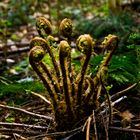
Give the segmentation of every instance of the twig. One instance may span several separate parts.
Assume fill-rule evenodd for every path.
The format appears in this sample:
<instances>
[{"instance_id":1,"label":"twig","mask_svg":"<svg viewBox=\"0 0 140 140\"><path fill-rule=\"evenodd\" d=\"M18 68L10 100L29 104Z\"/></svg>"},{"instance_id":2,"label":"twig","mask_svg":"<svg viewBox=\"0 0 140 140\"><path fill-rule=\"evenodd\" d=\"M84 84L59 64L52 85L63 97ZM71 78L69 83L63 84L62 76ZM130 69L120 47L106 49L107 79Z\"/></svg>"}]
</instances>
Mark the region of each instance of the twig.
<instances>
[{"instance_id":1,"label":"twig","mask_svg":"<svg viewBox=\"0 0 140 140\"><path fill-rule=\"evenodd\" d=\"M11 138L11 136L7 135L0 134L0 138L1 140Z\"/></svg>"},{"instance_id":2,"label":"twig","mask_svg":"<svg viewBox=\"0 0 140 140\"><path fill-rule=\"evenodd\" d=\"M99 108L95 111L100 113L98 114L103 115L107 110L108 112L109 107L107 107L102 111L99 112L99 109L100 110L105 107L106 103L105 105L106 102L106 101L102 103L100 107L101 108ZM111 103L111 105L112 107L116 105L114 104L116 104L127 98L128 97L124 96L115 101Z\"/></svg>"},{"instance_id":3,"label":"twig","mask_svg":"<svg viewBox=\"0 0 140 140\"><path fill-rule=\"evenodd\" d=\"M94 128L95 140L98 140L97 132L97 128L96 123L94 109L92 114L93 116L93 120Z\"/></svg>"},{"instance_id":4,"label":"twig","mask_svg":"<svg viewBox=\"0 0 140 140\"><path fill-rule=\"evenodd\" d=\"M59 132L51 133L44 134L36 136L30 137L28 137L28 140L37 139L37 138L46 137L44 136L48 137L46 136L51 137L55 137L60 136L65 137L63 136L70 135L72 133L78 132L82 130L82 127L79 127L70 131Z\"/></svg>"},{"instance_id":5,"label":"twig","mask_svg":"<svg viewBox=\"0 0 140 140\"><path fill-rule=\"evenodd\" d=\"M112 103L111 105L114 106L118 103L127 98L127 96L123 96L113 102Z\"/></svg>"},{"instance_id":6,"label":"twig","mask_svg":"<svg viewBox=\"0 0 140 140\"><path fill-rule=\"evenodd\" d=\"M51 102L48 100L43 96L39 94L29 90L26 90L26 92L29 92L34 95L41 98L44 102L45 100L45 102L47 105L51 105Z\"/></svg>"},{"instance_id":7,"label":"twig","mask_svg":"<svg viewBox=\"0 0 140 140\"><path fill-rule=\"evenodd\" d=\"M111 100L113 101L116 100L121 97L125 95L125 93L136 87L140 82L136 83L135 83L127 88L119 92L118 92L111 96Z\"/></svg>"},{"instance_id":8,"label":"twig","mask_svg":"<svg viewBox=\"0 0 140 140\"><path fill-rule=\"evenodd\" d=\"M90 133L89 135L90 131L90 126L92 118L90 117L89 116L87 123L86 138L86 140L89 140Z\"/></svg>"},{"instance_id":9,"label":"twig","mask_svg":"<svg viewBox=\"0 0 140 140\"><path fill-rule=\"evenodd\" d=\"M140 123L140 119L136 119L134 120L131 121L135 123Z\"/></svg>"},{"instance_id":10,"label":"twig","mask_svg":"<svg viewBox=\"0 0 140 140\"><path fill-rule=\"evenodd\" d=\"M112 103L112 107L113 106L117 103L126 98L128 97L124 96L126 92L127 92L132 89L136 87L140 82L136 83L135 83L127 88L121 91L116 93L110 97L112 102L113 100L114 102ZM95 111L99 111L99 109L100 109L106 104L104 103L108 100L104 101L101 105L100 108L99 108Z\"/></svg>"},{"instance_id":11,"label":"twig","mask_svg":"<svg viewBox=\"0 0 140 140\"><path fill-rule=\"evenodd\" d=\"M100 81L103 89L107 97L108 104L109 112L109 125L113 124L112 123L113 117L112 114L113 116L113 111L111 103L111 101L108 91L106 89L102 80L102 77L100 75Z\"/></svg>"},{"instance_id":12,"label":"twig","mask_svg":"<svg viewBox=\"0 0 140 140\"><path fill-rule=\"evenodd\" d=\"M18 139L22 140L26 140L26 138L16 133L12 134L14 135L15 140L20 140Z\"/></svg>"},{"instance_id":13,"label":"twig","mask_svg":"<svg viewBox=\"0 0 140 140\"><path fill-rule=\"evenodd\" d=\"M109 140L109 138L108 138L108 124L106 124L103 115L102 115L102 121L103 121L103 124L105 129L105 134L106 134L106 140ZM105 117L108 118L108 117ZM108 116L106 115L106 116Z\"/></svg>"},{"instance_id":14,"label":"twig","mask_svg":"<svg viewBox=\"0 0 140 140\"><path fill-rule=\"evenodd\" d=\"M34 117L41 118L47 120L53 120L53 118L51 117L38 114L31 112L28 111L20 108L8 106L0 104L0 108L7 109L9 109L21 112Z\"/></svg>"},{"instance_id":15,"label":"twig","mask_svg":"<svg viewBox=\"0 0 140 140\"><path fill-rule=\"evenodd\" d=\"M82 128L82 132L86 131L85 130L85 128L88 122L88 119L87 119Z\"/></svg>"},{"instance_id":16,"label":"twig","mask_svg":"<svg viewBox=\"0 0 140 140\"><path fill-rule=\"evenodd\" d=\"M42 132L36 131L30 131L32 130L28 131L27 131L23 129L24 130L20 129L16 129L4 128L0 128L0 133L7 134L19 133L17 134L21 133L19 134L23 133L21 134L34 135L38 135Z\"/></svg>"},{"instance_id":17,"label":"twig","mask_svg":"<svg viewBox=\"0 0 140 140\"><path fill-rule=\"evenodd\" d=\"M119 131L127 132L136 133L140 133L140 130L138 129L130 129L126 128L114 127L109 127L109 129Z\"/></svg>"},{"instance_id":18,"label":"twig","mask_svg":"<svg viewBox=\"0 0 140 140\"><path fill-rule=\"evenodd\" d=\"M13 82L2 76L0 76L0 81L2 81L7 85L13 83Z\"/></svg>"},{"instance_id":19,"label":"twig","mask_svg":"<svg viewBox=\"0 0 140 140\"><path fill-rule=\"evenodd\" d=\"M11 126L18 127L27 127L25 128L29 127L27 128L40 129L48 129L48 127L44 126L30 125L26 124L14 123L0 122L0 126L8 126L13 127Z\"/></svg>"},{"instance_id":20,"label":"twig","mask_svg":"<svg viewBox=\"0 0 140 140\"><path fill-rule=\"evenodd\" d=\"M138 82L139 83L135 83L129 87L121 91L116 93L110 97L111 99L109 100L113 101L115 101L111 103L111 106L113 106L118 103L127 98L128 97L123 95L125 95L125 93L134 88L140 83ZM102 109L105 105L105 104L107 101L106 99L100 106L100 107L96 109L96 113L97 112ZM102 112L99 113L102 114L106 111L104 109Z\"/></svg>"}]
</instances>

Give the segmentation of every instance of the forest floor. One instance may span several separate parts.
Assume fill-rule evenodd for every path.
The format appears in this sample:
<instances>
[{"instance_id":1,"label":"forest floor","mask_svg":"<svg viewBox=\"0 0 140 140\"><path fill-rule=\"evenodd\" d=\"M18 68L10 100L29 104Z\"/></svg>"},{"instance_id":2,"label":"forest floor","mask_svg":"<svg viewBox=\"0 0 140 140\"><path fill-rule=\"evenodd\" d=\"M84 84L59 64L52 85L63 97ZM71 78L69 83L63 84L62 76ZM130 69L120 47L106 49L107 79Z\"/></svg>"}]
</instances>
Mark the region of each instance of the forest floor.
<instances>
[{"instance_id":1,"label":"forest floor","mask_svg":"<svg viewBox=\"0 0 140 140\"><path fill-rule=\"evenodd\" d=\"M30 41L33 37L38 36L35 26L30 25L22 25L8 38L1 40L0 45L0 106L0 139L16 139L14 140L21 139L21 140L28 139L44 139L49 140L49 137L60 135L56 133L51 133L47 135L47 131L51 132L51 126L52 122L47 118L54 118L50 111L51 107L44 98L45 97L47 98L45 89L42 83L38 79L36 75L31 68L28 61L28 53L30 49L29 45ZM125 97L127 97L115 106L114 109L118 109L120 112L119 118L114 118L116 127L112 127L110 135L116 135L116 140L124 139L128 137L129 139L134 140L140 140L140 89L139 84L129 91L125 93ZM140 18L137 18L135 22L140 23ZM121 123L123 127L115 128ZM71 133L71 137L75 132ZM34 114L30 114L31 111ZM132 86L131 84L128 88ZM125 129L120 129L124 127ZM24 133L26 135L21 135ZM65 139L70 140L70 138ZM40 93L40 97L38 93ZM43 134L42 136L39 134ZM21 124L21 126L18 125Z\"/></svg>"}]
</instances>

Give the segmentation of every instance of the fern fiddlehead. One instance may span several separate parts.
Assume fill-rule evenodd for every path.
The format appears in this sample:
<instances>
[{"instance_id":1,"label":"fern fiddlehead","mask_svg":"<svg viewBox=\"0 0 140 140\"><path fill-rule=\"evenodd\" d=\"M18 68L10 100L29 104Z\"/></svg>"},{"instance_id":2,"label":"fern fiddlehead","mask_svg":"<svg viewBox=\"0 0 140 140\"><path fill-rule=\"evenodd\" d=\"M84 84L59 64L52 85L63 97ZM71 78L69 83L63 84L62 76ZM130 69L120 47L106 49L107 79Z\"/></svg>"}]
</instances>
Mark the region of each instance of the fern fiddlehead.
<instances>
[{"instance_id":1,"label":"fern fiddlehead","mask_svg":"<svg viewBox=\"0 0 140 140\"><path fill-rule=\"evenodd\" d=\"M71 94L71 86L70 82L69 75L70 74L68 68L68 62L67 64L71 51L71 49L67 41L61 41L60 43L59 58L60 64L62 75L63 87L65 98L66 105L67 107L67 111L70 116L73 117L74 115L72 107Z\"/></svg>"},{"instance_id":2,"label":"fern fiddlehead","mask_svg":"<svg viewBox=\"0 0 140 140\"><path fill-rule=\"evenodd\" d=\"M48 45L45 39L44 39L40 37L36 37L32 39L30 43L30 48L34 48L36 46L41 46L43 49L45 53L47 49L48 52ZM55 78L51 78L53 77L51 74L51 73L43 62L40 62L40 65L43 69L47 75L50 80L51 80L54 86L56 91L58 92L56 93L60 93L60 87L58 83L57 79ZM52 62L55 62L53 63L57 65L55 61ZM53 80L55 79L56 79L57 80Z\"/></svg>"},{"instance_id":3,"label":"fern fiddlehead","mask_svg":"<svg viewBox=\"0 0 140 140\"><path fill-rule=\"evenodd\" d=\"M106 38L105 36L104 42L103 40L102 44L107 51L104 58L103 57L103 61L102 61L95 77L93 80L94 80L95 87L96 87L99 81L100 77L102 77L104 80L104 77L107 71L109 63L111 59L114 52L118 46L118 37L114 35L109 34ZM98 80L96 80L97 78Z\"/></svg>"},{"instance_id":4,"label":"fern fiddlehead","mask_svg":"<svg viewBox=\"0 0 140 140\"><path fill-rule=\"evenodd\" d=\"M94 89L98 90L94 96L95 96L94 98L95 102L99 96L101 92L101 88L100 79L101 77L104 82L105 78L107 72L108 66L114 52L118 46L118 41L119 41L117 36L109 34L107 37L105 37L104 41L102 43L103 47L107 50L107 52L104 58L103 57L103 61L102 61L98 70L95 77L93 79L94 85ZM91 92L86 98L86 103L88 102L90 98L93 94Z\"/></svg>"},{"instance_id":5,"label":"fern fiddlehead","mask_svg":"<svg viewBox=\"0 0 140 140\"><path fill-rule=\"evenodd\" d=\"M49 46L52 47L57 48L57 46L55 38L51 35L49 35L46 40L47 40Z\"/></svg>"},{"instance_id":6,"label":"fern fiddlehead","mask_svg":"<svg viewBox=\"0 0 140 140\"><path fill-rule=\"evenodd\" d=\"M36 46L34 47L30 50L29 57L29 61L32 67L37 74L40 78L47 89L51 99L52 99L54 109L55 108L57 108L57 98L52 86L48 79L44 74L44 73L41 68L40 65L40 63L43 58L45 54L44 49L40 46Z\"/></svg>"},{"instance_id":7,"label":"fern fiddlehead","mask_svg":"<svg viewBox=\"0 0 140 140\"><path fill-rule=\"evenodd\" d=\"M67 18L66 18L61 21L59 29L62 36L65 37L65 38L68 42L70 46L71 43L71 40L73 28L73 25L71 19ZM71 90L73 96L75 92L74 82L72 69L71 64L71 54L68 58L68 62L69 66L68 67L70 68L68 68L70 75L69 74L70 78L69 76L72 86L72 92Z\"/></svg>"},{"instance_id":8,"label":"fern fiddlehead","mask_svg":"<svg viewBox=\"0 0 140 140\"><path fill-rule=\"evenodd\" d=\"M76 79L77 89L77 107L78 105L80 109L81 105L81 104L83 85L85 75L88 65L90 58L92 54L93 42L93 40L90 35L84 34L86 35L82 35L78 38L76 43L77 49L85 55L85 59L82 65L82 67L80 73L77 77Z\"/></svg>"},{"instance_id":9,"label":"fern fiddlehead","mask_svg":"<svg viewBox=\"0 0 140 140\"><path fill-rule=\"evenodd\" d=\"M44 17L39 17L38 19L37 17L36 24L36 28L40 36L40 37L45 38L52 33L52 27L50 21L49 21Z\"/></svg>"},{"instance_id":10,"label":"fern fiddlehead","mask_svg":"<svg viewBox=\"0 0 140 140\"><path fill-rule=\"evenodd\" d=\"M73 29L72 21L70 19L66 18L61 21L59 29L61 34L69 40L67 40L70 44L70 40L72 33L72 27Z\"/></svg>"},{"instance_id":11,"label":"fern fiddlehead","mask_svg":"<svg viewBox=\"0 0 140 140\"><path fill-rule=\"evenodd\" d=\"M45 46L48 53L52 61L56 74L58 79L60 79L60 71L57 63L53 53L51 49L51 45L53 45L49 43L52 43L53 40L52 37L49 36L50 33L51 35L52 30L50 22L45 18L44 17L40 17L39 19L38 17L36 24L37 30L39 34L42 38L42 42L46 42L44 43L48 45ZM44 38L46 39L43 39Z\"/></svg>"},{"instance_id":12,"label":"fern fiddlehead","mask_svg":"<svg viewBox=\"0 0 140 140\"><path fill-rule=\"evenodd\" d=\"M45 40L43 38L39 37L35 37L31 40L30 45L30 47L31 49L36 46L41 46L44 50L45 52L46 50L46 45L47 45Z\"/></svg>"}]
</instances>

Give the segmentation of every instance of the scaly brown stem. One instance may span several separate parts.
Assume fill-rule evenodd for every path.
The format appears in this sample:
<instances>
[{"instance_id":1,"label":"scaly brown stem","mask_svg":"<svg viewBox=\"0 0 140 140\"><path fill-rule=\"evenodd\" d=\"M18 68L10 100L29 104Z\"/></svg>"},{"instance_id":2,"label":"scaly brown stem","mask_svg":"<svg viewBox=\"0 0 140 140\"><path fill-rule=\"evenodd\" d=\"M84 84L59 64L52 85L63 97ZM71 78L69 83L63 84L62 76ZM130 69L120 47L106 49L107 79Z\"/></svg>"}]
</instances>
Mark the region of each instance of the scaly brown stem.
<instances>
[{"instance_id":1,"label":"scaly brown stem","mask_svg":"<svg viewBox=\"0 0 140 140\"><path fill-rule=\"evenodd\" d=\"M86 93L86 94L83 100L84 100L84 103L85 105L88 104L89 101L91 97L91 95L92 97L95 92L94 86L94 82L92 78L91 77L87 77L85 78L89 81L90 85L90 91Z\"/></svg>"},{"instance_id":2,"label":"scaly brown stem","mask_svg":"<svg viewBox=\"0 0 140 140\"><path fill-rule=\"evenodd\" d=\"M68 41L61 41L60 44L60 48L59 57L61 70L62 74L63 86L65 98L65 100L67 108L68 115L71 116L72 119L74 116L73 110L72 108L71 93L70 95L71 90L70 85L71 87L69 76L69 72L67 63L69 55L70 55L70 47L68 43L66 42Z\"/></svg>"},{"instance_id":3,"label":"scaly brown stem","mask_svg":"<svg viewBox=\"0 0 140 140\"><path fill-rule=\"evenodd\" d=\"M107 73L109 63L111 59L114 52L118 46L118 37L114 35L107 35L109 36L105 37L104 41L102 43L103 47L108 51L105 56L102 62L101 63L101 64L97 72L95 77L93 78L94 84L94 88L97 89L97 87L100 87L100 78L101 76L104 83L106 73ZM100 95L96 93L95 95L94 93L94 96L95 102L99 96ZM89 99L85 99L88 101L92 95L90 94L86 97Z\"/></svg>"},{"instance_id":4,"label":"scaly brown stem","mask_svg":"<svg viewBox=\"0 0 140 140\"><path fill-rule=\"evenodd\" d=\"M46 51L48 52L50 57L51 57L53 66L54 66L55 72L57 76L58 82L59 84L60 78L60 71L57 63L53 53L51 49L46 40L40 37L36 37L32 39L30 45L31 49L32 48L35 46L42 46L44 50L48 50Z\"/></svg>"},{"instance_id":5,"label":"scaly brown stem","mask_svg":"<svg viewBox=\"0 0 140 140\"><path fill-rule=\"evenodd\" d=\"M81 100L83 89L83 85L84 79L88 65L92 52L93 45L93 41L91 37L89 36L91 35L88 35L84 34L86 35L81 35L77 40L76 45L77 43L77 49L80 51L85 54L85 60L84 60L80 74L78 75L76 79L77 89L77 105L79 109L77 110L80 110L81 106Z\"/></svg>"},{"instance_id":6,"label":"scaly brown stem","mask_svg":"<svg viewBox=\"0 0 140 140\"><path fill-rule=\"evenodd\" d=\"M60 87L57 80L54 76L52 73L51 75L51 73L44 62L40 62L40 65L44 71L47 75L47 76L51 82L51 83L54 87L56 93L60 93Z\"/></svg>"},{"instance_id":7,"label":"scaly brown stem","mask_svg":"<svg viewBox=\"0 0 140 140\"><path fill-rule=\"evenodd\" d=\"M50 46L47 45L47 50L51 58L55 71L57 76L58 82L60 82L60 71L57 63L53 53L50 47Z\"/></svg>"},{"instance_id":8,"label":"scaly brown stem","mask_svg":"<svg viewBox=\"0 0 140 140\"><path fill-rule=\"evenodd\" d=\"M40 69L39 66L40 68L40 62L44 56L45 53L44 52L43 48L40 46L36 46L30 50L29 57L29 61L32 67L37 74L39 76L47 90L49 94L51 99L52 99L53 106L55 114L59 113L58 112L57 107L58 107L57 98L54 89L53 91L53 87L52 85L48 79Z\"/></svg>"}]
</instances>

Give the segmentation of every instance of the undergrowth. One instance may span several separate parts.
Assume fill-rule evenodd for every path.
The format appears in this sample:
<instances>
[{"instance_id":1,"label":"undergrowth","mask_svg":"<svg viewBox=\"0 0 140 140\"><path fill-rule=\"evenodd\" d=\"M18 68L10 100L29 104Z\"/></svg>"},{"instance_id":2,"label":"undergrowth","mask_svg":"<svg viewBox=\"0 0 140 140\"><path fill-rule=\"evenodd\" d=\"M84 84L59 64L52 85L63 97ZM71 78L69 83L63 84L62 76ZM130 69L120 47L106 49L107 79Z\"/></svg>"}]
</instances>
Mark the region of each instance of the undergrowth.
<instances>
[{"instance_id":1,"label":"undergrowth","mask_svg":"<svg viewBox=\"0 0 140 140\"><path fill-rule=\"evenodd\" d=\"M2 101L6 101L8 105L11 101L12 102L15 104L20 104L28 100L30 96L31 95L26 92L27 90L39 93L43 93L45 90L43 84L38 81L33 81L29 82L24 82L18 83L16 82L8 84L0 83L0 100Z\"/></svg>"}]
</instances>

